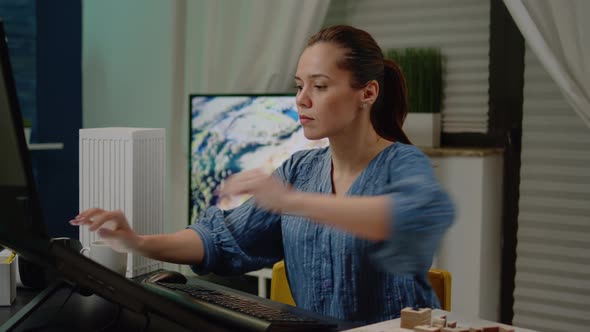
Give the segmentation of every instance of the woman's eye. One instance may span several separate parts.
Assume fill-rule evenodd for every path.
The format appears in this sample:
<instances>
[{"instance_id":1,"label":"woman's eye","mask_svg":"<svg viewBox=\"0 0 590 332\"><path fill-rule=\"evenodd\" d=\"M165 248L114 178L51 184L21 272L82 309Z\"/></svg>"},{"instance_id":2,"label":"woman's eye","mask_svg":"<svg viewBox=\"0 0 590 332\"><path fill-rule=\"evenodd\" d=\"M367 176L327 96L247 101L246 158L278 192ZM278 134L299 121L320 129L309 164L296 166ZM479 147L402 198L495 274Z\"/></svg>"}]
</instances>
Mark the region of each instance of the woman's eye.
<instances>
[{"instance_id":1,"label":"woman's eye","mask_svg":"<svg viewBox=\"0 0 590 332\"><path fill-rule=\"evenodd\" d=\"M314 87L319 90L323 90L326 89L327 86L323 85L315 85Z\"/></svg>"},{"instance_id":2,"label":"woman's eye","mask_svg":"<svg viewBox=\"0 0 590 332\"><path fill-rule=\"evenodd\" d=\"M296 90L301 91L303 87L300 85L295 85L294 87Z\"/></svg>"}]
</instances>

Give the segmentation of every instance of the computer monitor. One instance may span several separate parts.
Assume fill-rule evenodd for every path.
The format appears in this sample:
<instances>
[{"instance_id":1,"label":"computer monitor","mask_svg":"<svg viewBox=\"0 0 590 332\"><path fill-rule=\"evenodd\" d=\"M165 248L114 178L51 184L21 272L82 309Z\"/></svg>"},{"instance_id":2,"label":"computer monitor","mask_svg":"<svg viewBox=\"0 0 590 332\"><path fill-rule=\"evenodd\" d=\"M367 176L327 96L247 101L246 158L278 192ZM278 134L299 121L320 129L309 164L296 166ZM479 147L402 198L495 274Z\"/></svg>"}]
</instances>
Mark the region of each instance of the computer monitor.
<instances>
[{"instance_id":1,"label":"computer monitor","mask_svg":"<svg viewBox=\"0 0 590 332\"><path fill-rule=\"evenodd\" d=\"M299 150L322 147L328 144L327 140L312 141L305 138L300 124L294 95L248 95L242 94L226 95L218 94L200 95L194 94L189 96L190 126L190 142L189 146L190 164L189 224L194 223L207 207L214 205L224 209L230 209L242 203L246 197L220 200L216 190L224 179L230 175L241 171L256 168L262 168L269 172L275 169L292 154Z\"/></svg>"},{"instance_id":2,"label":"computer monitor","mask_svg":"<svg viewBox=\"0 0 590 332\"><path fill-rule=\"evenodd\" d=\"M42 254L47 253L49 244L46 228L43 221L39 202L35 193L35 188L31 165L24 137L23 125L16 92L3 25L0 19L0 154L2 162L0 162L0 204L3 216L0 222L0 232L1 244L10 248L19 248L22 255L34 261L46 263L51 260Z\"/></svg>"},{"instance_id":3,"label":"computer monitor","mask_svg":"<svg viewBox=\"0 0 590 332\"><path fill-rule=\"evenodd\" d=\"M214 330L218 329L219 324L214 324L172 300L148 290L136 283L94 262L78 252L74 252L63 246L62 242L52 241L47 234L34 184L32 169L24 136L22 123L3 25L0 18L0 175L0 209L2 213L0 220L0 245L16 251L19 255L53 270L60 278L59 282L89 290L106 299L136 312L142 313L149 312L158 314L182 325Z\"/></svg>"}]
</instances>

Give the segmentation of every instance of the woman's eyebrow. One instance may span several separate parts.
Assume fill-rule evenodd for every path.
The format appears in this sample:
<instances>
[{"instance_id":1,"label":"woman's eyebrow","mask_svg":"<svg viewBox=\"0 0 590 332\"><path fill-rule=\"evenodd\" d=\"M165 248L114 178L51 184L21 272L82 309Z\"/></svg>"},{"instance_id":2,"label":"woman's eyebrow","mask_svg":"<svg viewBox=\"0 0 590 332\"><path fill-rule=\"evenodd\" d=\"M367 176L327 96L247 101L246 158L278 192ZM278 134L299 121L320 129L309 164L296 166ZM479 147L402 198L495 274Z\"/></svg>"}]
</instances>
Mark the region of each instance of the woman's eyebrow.
<instances>
[{"instance_id":1,"label":"woman's eyebrow","mask_svg":"<svg viewBox=\"0 0 590 332\"><path fill-rule=\"evenodd\" d=\"M310 78L319 78L321 77L330 79L330 77L328 75L324 74L314 74L307 76ZM296 76L293 78L296 80L303 80L300 77Z\"/></svg>"}]
</instances>

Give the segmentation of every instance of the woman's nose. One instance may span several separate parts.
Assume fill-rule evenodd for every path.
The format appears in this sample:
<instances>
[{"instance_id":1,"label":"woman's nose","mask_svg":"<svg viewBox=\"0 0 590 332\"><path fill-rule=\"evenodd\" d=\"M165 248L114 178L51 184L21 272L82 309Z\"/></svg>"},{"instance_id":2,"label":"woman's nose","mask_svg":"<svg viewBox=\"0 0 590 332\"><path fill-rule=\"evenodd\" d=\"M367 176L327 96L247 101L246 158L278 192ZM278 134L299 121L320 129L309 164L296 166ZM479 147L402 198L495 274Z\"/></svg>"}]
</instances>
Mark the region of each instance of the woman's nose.
<instances>
[{"instance_id":1,"label":"woman's nose","mask_svg":"<svg viewBox=\"0 0 590 332\"><path fill-rule=\"evenodd\" d=\"M298 93L296 97L296 101L298 106L308 108L312 107L311 106L311 100L309 97L305 88L302 88Z\"/></svg>"}]
</instances>

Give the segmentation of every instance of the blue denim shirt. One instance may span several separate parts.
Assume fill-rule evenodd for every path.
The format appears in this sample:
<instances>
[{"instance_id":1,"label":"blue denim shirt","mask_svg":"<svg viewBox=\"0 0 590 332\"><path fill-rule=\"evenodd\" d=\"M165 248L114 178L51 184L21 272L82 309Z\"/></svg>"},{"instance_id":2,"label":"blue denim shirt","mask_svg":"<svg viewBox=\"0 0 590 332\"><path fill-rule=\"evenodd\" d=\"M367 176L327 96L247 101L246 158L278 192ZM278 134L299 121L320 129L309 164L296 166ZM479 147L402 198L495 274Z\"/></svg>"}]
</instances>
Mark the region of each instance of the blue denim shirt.
<instances>
[{"instance_id":1,"label":"blue denim shirt","mask_svg":"<svg viewBox=\"0 0 590 332\"><path fill-rule=\"evenodd\" d=\"M371 323L399 317L401 309L414 306L439 308L439 303L427 280L427 273L442 237L454 219L454 207L448 195L441 188L434 175L430 161L417 147L395 142L374 158L351 186L347 196L371 196L386 195L390 197L392 231L387 240L378 242L360 239L335 228L318 224L298 216L273 214L256 207L251 199L234 210L223 211L215 207L208 208L203 217L190 227L201 236L204 246L204 260L200 265L191 267L196 273L239 274L269 266L284 258L291 291L297 306L329 316L351 321ZM297 152L275 171L276 175L300 191L332 195L330 148L324 148Z\"/></svg>"}]
</instances>

